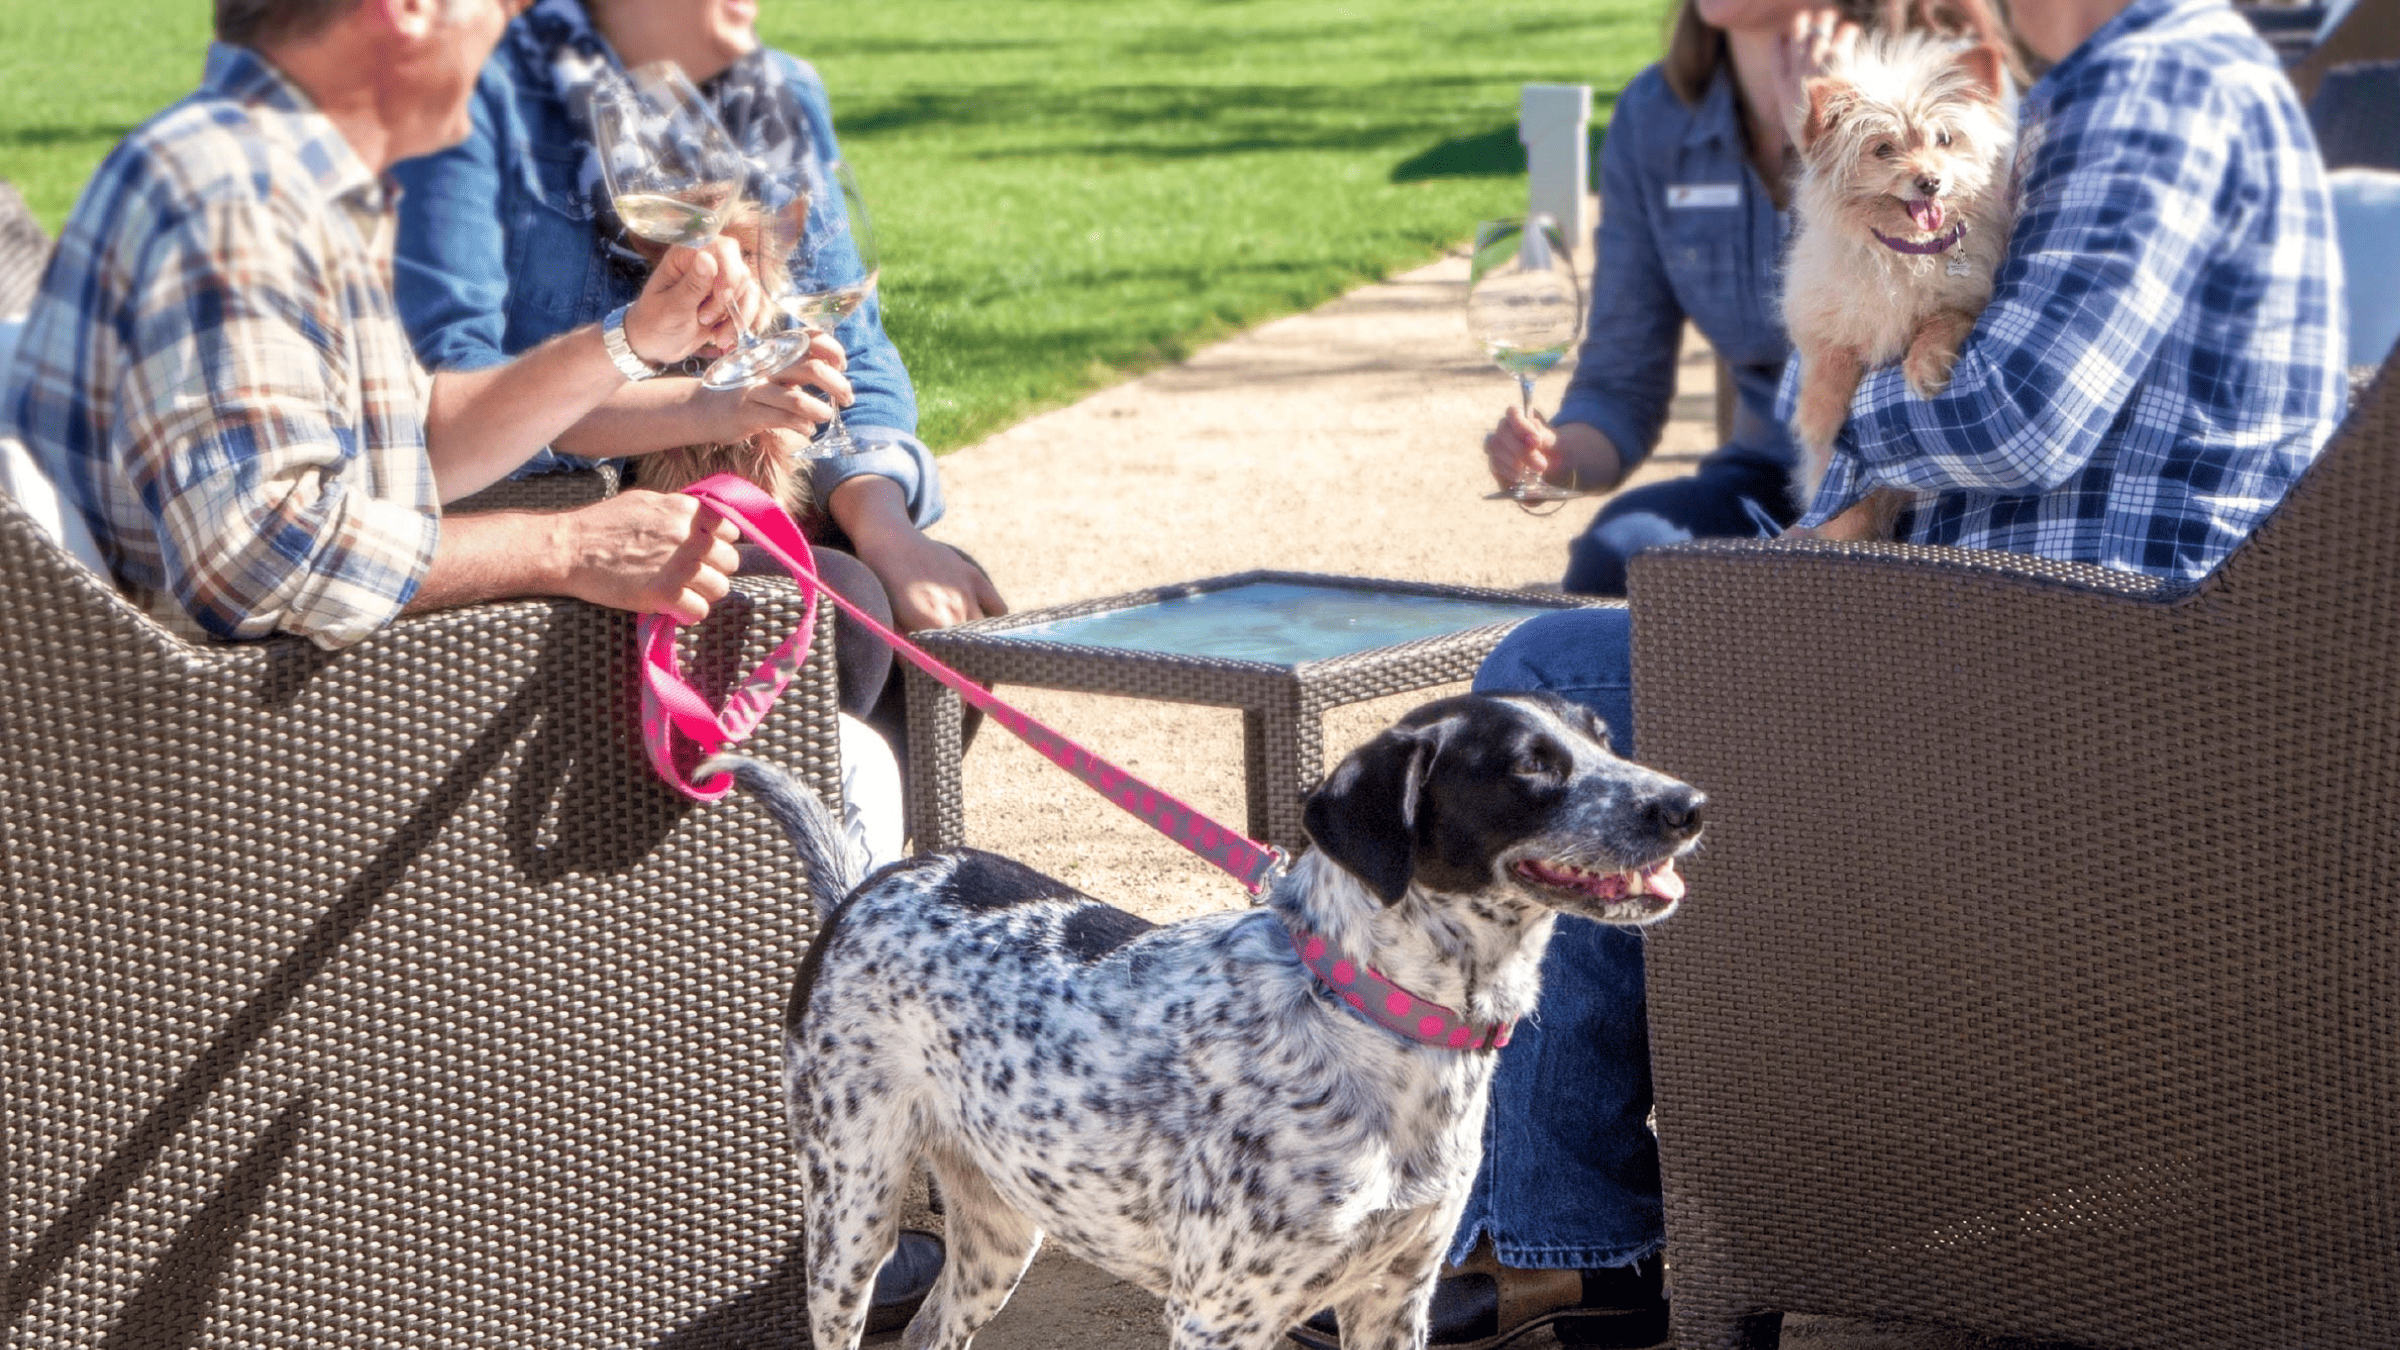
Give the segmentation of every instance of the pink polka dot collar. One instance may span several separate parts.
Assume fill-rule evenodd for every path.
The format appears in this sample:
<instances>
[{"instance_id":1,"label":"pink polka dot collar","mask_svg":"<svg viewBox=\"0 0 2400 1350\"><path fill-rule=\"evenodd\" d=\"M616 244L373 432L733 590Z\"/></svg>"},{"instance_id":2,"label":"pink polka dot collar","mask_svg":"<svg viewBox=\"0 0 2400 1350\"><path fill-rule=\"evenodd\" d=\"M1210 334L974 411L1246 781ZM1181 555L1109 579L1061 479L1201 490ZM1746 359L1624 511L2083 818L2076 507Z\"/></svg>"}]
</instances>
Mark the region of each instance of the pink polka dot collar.
<instances>
[{"instance_id":1,"label":"pink polka dot collar","mask_svg":"<svg viewBox=\"0 0 2400 1350\"><path fill-rule=\"evenodd\" d=\"M1466 1021L1451 1009L1413 995L1370 968L1363 967L1334 951L1325 938L1284 920L1294 946L1303 963L1342 1001L1365 1019L1414 1041L1451 1050L1495 1050L1509 1043L1514 1022L1499 1022L1477 1026Z\"/></svg>"}]
</instances>

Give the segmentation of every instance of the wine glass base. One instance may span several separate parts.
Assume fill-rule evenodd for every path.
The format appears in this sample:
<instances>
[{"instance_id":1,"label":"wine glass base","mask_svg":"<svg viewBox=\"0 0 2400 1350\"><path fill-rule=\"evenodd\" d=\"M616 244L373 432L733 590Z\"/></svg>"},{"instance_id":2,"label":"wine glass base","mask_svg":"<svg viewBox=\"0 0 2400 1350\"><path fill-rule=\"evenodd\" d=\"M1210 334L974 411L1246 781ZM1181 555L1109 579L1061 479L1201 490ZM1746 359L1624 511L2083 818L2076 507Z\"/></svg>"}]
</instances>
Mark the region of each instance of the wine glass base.
<instances>
[{"instance_id":1,"label":"wine glass base","mask_svg":"<svg viewBox=\"0 0 2400 1350\"><path fill-rule=\"evenodd\" d=\"M1518 502L1554 502L1606 494L1591 490L1568 488L1540 482L1520 484L1484 494L1483 500L1506 500Z\"/></svg>"},{"instance_id":2,"label":"wine glass base","mask_svg":"<svg viewBox=\"0 0 2400 1350\"><path fill-rule=\"evenodd\" d=\"M726 354L708 367L702 379L703 388L716 391L746 388L764 381L767 377L789 365L809 350L809 337L805 334L787 334L774 337L754 339Z\"/></svg>"},{"instance_id":3,"label":"wine glass base","mask_svg":"<svg viewBox=\"0 0 2400 1350\"><path fill-rule=\"evenodd\" d=\"M811 441L799 452L801 458L812 460L841 458L859 453L861 446L844 431L837 431Z\"/></svg>"}]
</instances>

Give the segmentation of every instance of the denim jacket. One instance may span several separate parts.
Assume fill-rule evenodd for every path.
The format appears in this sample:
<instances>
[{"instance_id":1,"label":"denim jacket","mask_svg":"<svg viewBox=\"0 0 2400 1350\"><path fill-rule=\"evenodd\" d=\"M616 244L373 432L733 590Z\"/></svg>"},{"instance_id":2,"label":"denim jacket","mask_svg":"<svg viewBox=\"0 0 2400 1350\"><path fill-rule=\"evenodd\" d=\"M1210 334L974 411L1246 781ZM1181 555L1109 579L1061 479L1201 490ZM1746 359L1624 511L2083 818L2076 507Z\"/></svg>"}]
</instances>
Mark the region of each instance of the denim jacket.
<instances>
[{"instance_id":1,"label":"denim jacket","mask_svg":"<svg viewBox=\"0 0 2400 1350\"><path fill-rule=\"evenodd\" d=\"M641 278L614 264L576 197L576 176L583 155L566 110L523 43L503 41L484 68L471 107L474 131L461 145L393 167L402 190L394 287L401 315L428 369L473 369L492 366L571 328L593 323L639 294ZM837 328L857 401L843 416L862 450L854 455L812 461L816 501L852 477L873 473L899 483L919 527L938 520L944 508L931 452L915 437L917 410L908 372L881 324L879 301L872 299ZM822 156L839 157L822 80L808 64L779 52L769 53L796 93ZM588 462L545 448L520 474L574 467Z\"/></svg>"},{"instance_id":2,"label":"denim jacket","mask_svg":"<svg viewBox=\"0 0 2400 1350\"><path fill-rule=\"evenodd\" d=\"M1721 67L1697 107L1686 107L1655 65L1635 77L1618 97L1602 151L1602 218L1596 233L1596 270L1588 329L1569 388L1553 422L1589 424L1610 437L1630 469L1649 455L1662 432L1673 395L1681 327L1687 316L1731 367L1739 394L1732 438L1714 457L1757 459L1788 467L1797 451L1774 411L1774 397L1790 345L1777 310L1785 223L1749 160L1730 68Z\"/></svg>"}]
</instances>

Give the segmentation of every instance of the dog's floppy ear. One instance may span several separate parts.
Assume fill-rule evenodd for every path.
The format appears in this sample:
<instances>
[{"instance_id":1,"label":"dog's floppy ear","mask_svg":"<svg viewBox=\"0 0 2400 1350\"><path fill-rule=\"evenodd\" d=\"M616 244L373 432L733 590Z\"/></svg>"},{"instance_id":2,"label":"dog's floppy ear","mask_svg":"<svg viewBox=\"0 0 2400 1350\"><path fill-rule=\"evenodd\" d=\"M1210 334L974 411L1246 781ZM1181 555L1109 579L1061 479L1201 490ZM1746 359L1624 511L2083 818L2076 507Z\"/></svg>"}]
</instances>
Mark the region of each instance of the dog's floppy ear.
<instances>
[{"instance_id":1,"label":"dog's floppy ear","mask_svg":"<svg viewBox=\"0 0 2400 1350\"><path fill-rule=\"evenodd\" d=\"M1998 102L2004 97L2005 58L1997 48L1988 44L1977 44L1961 51L1955 63L1966 73L1973 84L1989 101Z\"/></svg>"},{"instance_id":2,"label":"dog's floppy ear","mask_svg":"<svg viewBox=\"0 0 2400 1350\"><path fill-rule=\"evenodd\" d=\"M1416 827L1425 779L1441 741L1436 726L1397 727L1381 733L1346 757L1305 803L1303 824L1321 853L1360 879L1388 905L1401 900L1414 873Z\"/></svg>"},{"instance_id":3,"label":"dog's floppy ear","mask_svg":"<svg viewBox=\"0 0 2400 1350\"><path fill-rule=\"evenodd\" d=\"M1811 151L1851 108L1854 99L1851 87L1846 81L1830 77L1816 77L1806 82L1807 107L1797 138L1800 149L1805 153Z\"/></svg>"}]
</instances>

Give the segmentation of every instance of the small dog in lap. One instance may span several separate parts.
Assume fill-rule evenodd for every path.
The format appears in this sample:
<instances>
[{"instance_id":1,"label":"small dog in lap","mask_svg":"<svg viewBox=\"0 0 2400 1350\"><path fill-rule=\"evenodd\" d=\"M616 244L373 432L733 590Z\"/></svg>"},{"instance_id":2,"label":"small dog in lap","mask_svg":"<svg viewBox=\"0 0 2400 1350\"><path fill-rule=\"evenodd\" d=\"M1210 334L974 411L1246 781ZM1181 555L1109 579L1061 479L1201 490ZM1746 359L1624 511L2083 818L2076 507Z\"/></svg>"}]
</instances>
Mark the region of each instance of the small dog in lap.
<instances>
[{"instance_id":1,"label":"small dog in lap","mask_svg":"<svg viewBox=\"0 0 2400 1350\"><path fill-rule=\"evenodd\" d=\"M1918 33L1868 40L1808 85L1808 107L1794 138L1803 163L1795 201L1795 234L1786 268L1783 310L1802 374L1792 428L1804 455L1793 486L1803 508L1814 497L1854 394L1867 371L1899 360L1912 392L1928 398L1945 388L1958 351L1988 299L2014 218L2013 152L2015 136L2005 58L1994 45ZM1817 531L1822 538L1887 538L1905 495L1880 488Z\"/></svg>"},{"instance_id":2,"label":"small dog in lap","mask_svg":"<svg viewBox=\"0 0 2400 1350\"><path fill-rule=\"evenodd\" d=\"M1694 788L1612 756L1597 718L1551 694L1453 697L1421 707L1344 759L1305 806L1315 845L1257 907L1158 927L1004 858L972 850L920 856L881 870L854 893L821 805L765 764L722 755L702 772L729 771L784 824L803 856L823 929L802 964L786 1025L786 1090L805 1183L810 1322L816 1350L854 1348L914 1170L929 1166L945 1198L949 1260L905 1343L956 1350L1000 1312L1044 1237L1163 1298L1176 1350L1266 1350L1317 1309L1333 1307L1352 1350L1405 1350L1425 1344L1429 1298L1476 1169L1495 1049L1536 1003L1540 961L1560 912L1627 926L1664 918L1684 893L1673 863L1697 843L1703 798Z\"/></svg>"}]
</instances>

